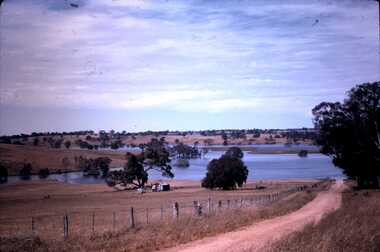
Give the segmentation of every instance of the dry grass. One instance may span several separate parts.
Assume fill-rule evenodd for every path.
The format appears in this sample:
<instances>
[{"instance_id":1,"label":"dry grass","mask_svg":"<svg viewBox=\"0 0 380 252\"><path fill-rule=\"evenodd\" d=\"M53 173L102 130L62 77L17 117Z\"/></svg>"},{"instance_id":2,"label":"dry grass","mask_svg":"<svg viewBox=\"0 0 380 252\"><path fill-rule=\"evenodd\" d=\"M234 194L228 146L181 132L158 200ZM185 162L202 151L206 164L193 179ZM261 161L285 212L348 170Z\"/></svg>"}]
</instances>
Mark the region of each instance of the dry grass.
<instances>
[{"instance_id":1,"label":"dry grass","mask_svg":"<svg viewBox=\"0 0 380 252\"><path fill-rule=\"evenodd\" d=\"M350 251L354 252L361 251L380 251L380 190L368 191L356 191L351 188L343 193L343 203L341 208L337 211L327 216L318 224L314 226L312 225L307 226L303 231L295 233L271 246L270 251Z\"/></svg>"},{"instance_id":2,"label":"dry grass","mask_svg":"<svg viewBox=\"0 0 380 252\"><path fill-rule=\"evenodd\" d=\"M19 170L23 167L23 164L28 162L31 163L33 168L32 173L37 174L40 168L49 168L50 172L56 172L57 170L66 171L79 170L79 168L75 167L75 158L80 156L88 158L107 157L111 158L111 167L120 167L124 165L126 161L125 157L125 153L112 151L81 150L77 149L56 149L45 147L39 147L23 145L0 144L0 162L7 164L9 175L18 175ZM67 162L62 160L67 157Z\"/></svg>"},{"instance_id":3,"label":"dry grass","mask_svg":"<svg viewBox=\"0 0 380 252\"><path fill-rule=\"evenodd\" d=\"M73 237L66 241L43 240L38 237L17 237L1 238L0 245L0 251L152 251L160 248L171 247L183 243L209 236L230 231L253 223L265 219L282 215L300 208L315 197L317 191L308 191L295 194L270 205L257 208L252 208L229 210L209 216L201 218L183 218L175 222L170 221L163 223L157 223L140 227L134 229L126 228L114 233L110 232L100 235L95 235L91 237Z\"/></svg>"}]
</instances>

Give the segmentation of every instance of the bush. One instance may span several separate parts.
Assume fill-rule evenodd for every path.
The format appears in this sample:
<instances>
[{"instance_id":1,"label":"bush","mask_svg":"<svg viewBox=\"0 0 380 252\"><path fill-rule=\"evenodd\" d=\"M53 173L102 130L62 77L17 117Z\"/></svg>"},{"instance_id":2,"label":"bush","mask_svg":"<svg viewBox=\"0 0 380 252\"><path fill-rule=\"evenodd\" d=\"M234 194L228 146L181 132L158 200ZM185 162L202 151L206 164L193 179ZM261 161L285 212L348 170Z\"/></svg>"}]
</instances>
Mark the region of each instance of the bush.
<instances>
[{"instance_id":1,"label":"bush","mask_svg":"<svg viewBox=\"0 0 380 252\"><path fill-rule=\"evenodd\" d=\"M4 166L6 165L0 164L0 183L6 183L8 180L8 169Z\"/></svg>"},{"instance_id":2,"label":"bush","mask_svg":"<svg viewBox=\"0 0 380 252\"><path fill-rule=\"evenodd\" d=\"M44 168L39 170L38 175L40 179L44 179L48 177L50 174L50 172L48 168Z\"/></svg>"},{"instance_id":3,"label":"bush","mask_svg":"<svg viewBox=\"0 0 380 252\"><path fill-rule=\"evenodd\" d=\"M19 171L19 175L22 180L29 180L31 177L32 165L29 163L25 163L27 164L24 164L23 168Z\"/></svg>"},{"instance_id":4,"label":"bush","mask_svg":"<svg viewBox=\"0 0 380 252\"><path fill-rule=\"evenodd\" d=\"M298 156L303 158L308 156L308 151L306 150L300 150L298 154Z\"/></svg>"},{"instance_id":5,"label":"bush","mask_svg":"<svg viewBox=\"0 0 380 252\"><path fill-rule=\"evenodd\" d=\"M179 167L189 167L190 163L189 165L189 161L188 159L184 159L180 158L181 159L177 159L174 165L174 166Z\"/></svg>"}]
</instances>

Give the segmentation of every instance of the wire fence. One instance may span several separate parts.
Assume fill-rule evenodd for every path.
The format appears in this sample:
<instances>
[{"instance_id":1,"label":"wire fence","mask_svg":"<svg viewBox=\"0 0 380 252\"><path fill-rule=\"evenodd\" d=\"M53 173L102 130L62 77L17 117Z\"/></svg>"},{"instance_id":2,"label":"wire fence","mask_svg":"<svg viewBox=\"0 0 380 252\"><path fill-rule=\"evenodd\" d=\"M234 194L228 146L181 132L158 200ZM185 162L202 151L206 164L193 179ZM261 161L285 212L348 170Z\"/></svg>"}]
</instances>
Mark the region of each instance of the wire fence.
<instances>
[{"instance_id":1,"label":"wire fence","mask_svg":"<svg viewBox=\"0 0 380 252\"><path fill-rule=\"evenodd\" d=\"M21 218L0 218L0 236L30 235L31 234L50 239L66 239L70 236L89 236L95 234L100 234L106 232L116 232L125 228L130 228L143 227L155 223L175 222L183 218L195 217L200 218L222 213L233 209L253 207L267 205L284 198L296 192L305 190L311 188L317 188L325 182L323 181L310 185L298 185L282 191L257 195L225 198L212 198L197 200L190 202L175 202L158 207L150 208L136 208L132 207L116 211L98 210L87 212L72 212L61 215L44 215Z\"/></svg>"}]
</instances>

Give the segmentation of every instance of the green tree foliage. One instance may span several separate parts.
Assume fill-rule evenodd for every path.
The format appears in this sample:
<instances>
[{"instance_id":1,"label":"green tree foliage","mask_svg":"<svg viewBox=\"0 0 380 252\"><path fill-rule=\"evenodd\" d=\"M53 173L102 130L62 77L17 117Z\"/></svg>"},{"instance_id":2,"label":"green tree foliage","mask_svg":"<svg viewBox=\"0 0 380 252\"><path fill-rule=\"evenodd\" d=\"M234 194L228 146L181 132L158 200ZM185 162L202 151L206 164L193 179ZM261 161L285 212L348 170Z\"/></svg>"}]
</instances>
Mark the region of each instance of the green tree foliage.
<instances>
[{"instance_id":1,"label":"green tree foliage","mask_svg":"<svg viewBox=\"0 0 380 252\"><path fill-rule=\"evenodd\" d=\"M298 152L298 156L303 158L308 156L308 151L306 150L301 150Z\"/></svg>"},{"instance_id":2,"label":"green tree foliage","mask_svg":"<svg viewBox=\"0 0 380 252\"><path fill-rule=\"evenodd\" d=\"M110 158L106 157L100 157L93 159L92 158L88 159L81 156L77 159L77 162L78 166L85 174L86 175L92 175L97 176L101 174L102 174L103 178L107 176L109 171L109 166L112 160Z\"/></svg>"},{"instance_id":3,"label":"green tree foliage","mask_svg":"<svg viewBox=\"0 0 380 252\"><path fill-rule=\"evenodd\" d=\"M218 159L214 159L208 164L206 176L202 181L202 187L213 189L216 188L221 188L224 190L228 190L233 189L237 186L241 187L246 181L248 176L248 169L240 158L232 157L229 155L224 155Z\"/></svg>"},{"instance_id":4,"label":"green tree foliage","mask_svg":"<svg viewBox=\"0 0 380 252\"><path fill-rule=\"evenodd\" d=\"M356 179L359 187L366 188L379 188L380 164L380 82L366 83L352 88L348 93L348 98L342 103L338 102L334 103L322 102L313 109L314 121L315 126L319 131L317 142L321 147L321 152L332 157L334 164L343 169L344 173L350 178Z\"/></svg>"},{"instance_id":5,"label":"green tree foliage","mask_svg":"<svg viewBox=\"0 0 380 252\"><path fill-rule=\"evenodd\" d=\"M190 164L188 159L180 158L179 159L178 158L174 164L174 166L179 167L186 168L184 167L189 167L190 165Z\"/></svg>"},{"instance_id":6,"label":"green tree foliage","mask_svg":"<svg viewBox=\"0 0 380 252\"><path fill-rule=\"evenodd\" d=\"M244 155L243 151L238 147L231 147L226 151L225 155L234 158L242 159Z\"/></svg>"},{"instance_id":7,"label":"green tree foliage","mask_svg":"<svg viewBox=\"0 0 380 252\"><path fill-rule=\"evenodd\" d=\"M172 169L170 165L169 153L165 145L165 143L163 139L158 140L154 138L148 143L147 143L141 155L134 155L130 153L127 153L127 162L123 170L119 171L113 171L108 174L106 181L109 186L113 186L118 185L127 186L129 183L138 187L144 187L148 180L148 170L155 170L159 172L166 177L173 178L174 176L171 170Z\"/></svg>"},{"instance_id":8,"label":"green tree foliage","mask_svg":"<svg viewBox=\"0 0 380 252\"><path fill-rule=\"evenodd\" d=\"M43 168L39 170L38 174L39 178L43 179L47 178L50 174L50 172L48 168Z\"/></svg>"},{"instance_id":9,"label":"green tree foliage","mask_svg":"<svg viewBox=\"0 0 380 252\"><path fill-rule=\"evenodd\" d=\"M224 132L222 132L221 136L223 140L223 145L228 145L228 135Z\"/></svg>"},{"instance_id":10,"label":"green tree foliage","mask_svg":"<svg viewBox=\"0 0 380 252\"><path fill-rule=\"evenodd\" d=\"M0 183L6 183L8 180L8 170L4 164L0 163Z\"/></svg>"},{"instance_id":11,"label":"green tree foliage","mask_svg":"<svg viewBox=\"0 0 380 252\"><path fill-rule=\"evenodd\" d=\"M197 147L193 147L180 142L170 149L170 151L180 159L190 159L197 158L201 156L201 153Z\"/></svg>"},{"instance_id":12,"label":"green tree foliage","mask_svg":"<svg viewBox=\"0 0 380 252\"><path fill-rule=\"evenodd\" d=\"M29 180L31 177L32 165L30 163L26 163L22 166L24 167L19 171L19 175L22 180Z\"/></svg>"},{"instance_id":13,"label":"green tree foliage","mask_svg":"<svg viewBox=\"0 0 380 252\"><path fill-rule=\"evenodd\" d=\"M37 137L36 136L33 140L33 144L34 146L38 146L39 142L39 138Z\"/></svg>"},{"instance_id":14,"label":"green tree foliage","mask_svg":"<svg viewBox=\"0 0 380 252\"><path fill-rule=\"evenodd\" d=\"M64 142L64 144L67 150L68 149L69 149L71 145L71 141L68 140Z\"/></svg>"}]
</instances>

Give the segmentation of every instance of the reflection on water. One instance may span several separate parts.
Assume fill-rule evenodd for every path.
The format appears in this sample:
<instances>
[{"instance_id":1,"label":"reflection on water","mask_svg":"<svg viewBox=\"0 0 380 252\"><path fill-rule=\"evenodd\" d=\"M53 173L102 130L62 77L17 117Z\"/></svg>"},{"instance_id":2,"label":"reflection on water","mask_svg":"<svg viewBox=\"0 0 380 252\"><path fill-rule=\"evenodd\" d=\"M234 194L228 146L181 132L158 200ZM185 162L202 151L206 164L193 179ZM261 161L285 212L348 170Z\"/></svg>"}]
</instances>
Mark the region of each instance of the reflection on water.
<instances>
[{"instance_id":1,"label":"reflection on water","mask_svg":"<svg viewBox=\"0 0 380 252\"><path fill-rule=\"evenodd\" d=\"M307 158L301 158L295 154L250 154L245 151L243 160L249 170L249 179L254 179L258 180L265 179L282 179L299 178L297 179L310 178L343 177L341 170L335 167L332 163L330 158L321 154L309 154ZM194 159L190 160L190 166L186 168L173 167L173 171L175 175L175 179L187 179L200 180L205 176L207 165L212 159L220 157L224 152L222 151L211 151L206 155L199 159ZM78 184L78 183L85 184L104 183L104 179L100 177L84 177L82 172L72 172L63 174L51 174L48 179L55 179L64 182ZM159 179L163 177L156 171L149 171L149 179ZM19 176L10 176L8 182L19 181ZM31 180L38 180L39 176L32 176Z\"/></svg>"}]
</instances>

